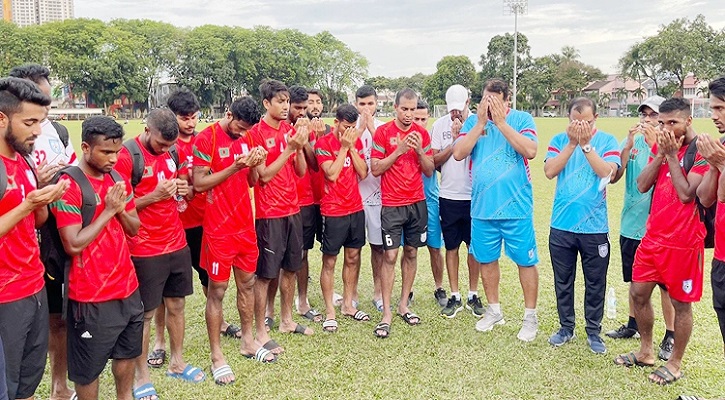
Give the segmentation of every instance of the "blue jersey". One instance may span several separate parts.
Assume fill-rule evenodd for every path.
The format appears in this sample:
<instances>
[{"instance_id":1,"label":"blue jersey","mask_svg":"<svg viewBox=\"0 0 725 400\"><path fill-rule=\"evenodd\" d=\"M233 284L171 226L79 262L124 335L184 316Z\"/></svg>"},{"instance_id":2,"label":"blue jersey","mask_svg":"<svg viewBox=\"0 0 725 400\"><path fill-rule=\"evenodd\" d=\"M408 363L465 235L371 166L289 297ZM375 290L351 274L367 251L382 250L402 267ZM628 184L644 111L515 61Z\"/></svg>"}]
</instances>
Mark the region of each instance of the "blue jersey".
<instances>
[{"instance_id":1,"label":"blue jersey","mask_svg":"<svg viewBox=\"0 0 725 400\"><path fill-rule=\"evenodd\" d=\"M426 198L426 202L433 202L437 203L439 199L439 184L437 172L434 168L433 174L429 178L425 174L421 174L422 176L425 196Z\"/></svg>"},{"instance_id":2,"label":"blue jersey","mask_svg":"<svg viewBox=\"0 0 725 400\"><path fill-rule=\"evenodd\" d=\"M577 233L605 233L609 232L608 223L606 193L606 187L600 191L600 179L593 170L580 147L577 147L564 167L558 175L552 212L551 227L560 230ZM613 162L620 166L619 147L617 141L612 135L601 131L596 131L592 138L590 143L596 153L607 162ZM569 138L565 132L553 137L548 148L546 159L557 157L569 142Z\"/></svg>"},{"instance_id":3,"label":"blue jersey","mask_svg":"<svg viewBox=\"0 0 725 400\"><path fill-rule=\"evenodd\" d=\"M528 160L515 150L492 121L487 121L485 132L477 141L471 153L472 192L471 197L471 218L489 220L520 219L532 218L533 213L533 195ZM534 121L531 115L523 111L510 110L506 117L506 123L523 136L537 143L537 135ZM479 120L476 114L469 116L462 127L459 140L473 128Z\"/></svg>"}]
</instances>

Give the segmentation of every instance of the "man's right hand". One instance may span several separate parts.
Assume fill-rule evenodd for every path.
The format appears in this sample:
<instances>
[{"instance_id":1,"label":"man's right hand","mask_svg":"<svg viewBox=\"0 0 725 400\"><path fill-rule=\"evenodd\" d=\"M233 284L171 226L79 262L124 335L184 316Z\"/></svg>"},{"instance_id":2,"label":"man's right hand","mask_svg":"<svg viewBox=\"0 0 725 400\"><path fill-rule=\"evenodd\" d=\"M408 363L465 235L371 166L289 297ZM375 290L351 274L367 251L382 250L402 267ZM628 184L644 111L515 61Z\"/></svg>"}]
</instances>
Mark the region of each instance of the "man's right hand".
<instances>
[{"instance_id":1,"label":"man's right hand","mask_svg":"<svg viewBox=\"0 0 725 400\"><path fill-rule=\"evenodd\" d=\"M725 168L725 146L718 140L713 139L708 133L702 133L698 135L696 144L698 151L709 164L721 171Z\"/></svg>"},{"instance_id":2,"label":"man's right hand","mask_svg":"<svg viewBox=\"0 0 725 400\"><path fill-rule=\"evenodd\" d=\"M341 143L341 147L346 150L350 149L354 146L357 136L356 128L352 127L348 127L343 133L340 138Z\"/></svg>"},{"instance_id":3,"label":"man's right hand","mask_svg":"<svg viewBox=\"0 0 725 400\"><path fill-rule=\"evenodd\" d=\"M581 125L580 121L576 120L572 120L569 124L566 129L567 136L569 140L569 146L577 146L579 142L579 134L581 129Z\"/></svg>"},{"instance_id":4,"label":"man's right hand","mask_svg":"<svg viewBox=\"0 0 725 400\"><path fill-rule=\"evenodd\" d=\"M38 182L38 187L42 188L50 184L57 172L61 170L65 166L60 164L51 165L46 162L48 161L44 161L40 163L36 169L36 173Z\"/></svg>"},{"instance_id":5,"label":"man's right hand","mask_svg":"<svg viewBox=\"0 0 725 400\"><path fill-rule=\"evenodd\" d=\"M460 120L456 118L452 122L451 129L452 139L455 143L460 133L461 127L462 129L462 124Z\"/></svg>"},{"instance_id":6,"label":"man's right hand","mask_svg":"<svg viewBox=\"0 0 725 400\"><path fill-rule=\"evenodd\" d=\"M122 213L125 209L126 203L126 190L124 182L116 182L108 191L105 197L104 203L105 205L105 210L109 211L114 215ZM175 188L175 182L171 181L162 181L165 182L170 182L174 183Z\"/></svg>"},{"instance_id":7,"label":"man's right hand","mask_svg":"<svg viewBox=\"0 0 725 400\"><path fill-rule=\"evenodd\" d=\"M176 195L177 191L177 185L175 180L171 179L172 180L160 180L157 185L153 193L158 200L159 201L168 199Z\"/></svg>"},{"instance_id":8,"label":"man's right hand","mask_svg":"<svg viewBox=\"0 0 725 400\"><path fill-rule=\"evenodd\" d=\"M64 180L55 184L47 185L42 188L34 190L26 195L25 201L28 202L33 210L47 205L55 201L59 200L68 189L70 185L70 181Z\"/></svg>"},{"instance_id":9,"label":"man's right hand","mask_svg":"<svg viewBox=\"0 0 725 400\"><path fill-rule=\"evenodd\" d=\"M303 148L308 142L308 137L309 133L308 126L304 125L297 129L295 135L288 138L288 146L294 150L297 151Z\"/></svg>"}]
</instances>

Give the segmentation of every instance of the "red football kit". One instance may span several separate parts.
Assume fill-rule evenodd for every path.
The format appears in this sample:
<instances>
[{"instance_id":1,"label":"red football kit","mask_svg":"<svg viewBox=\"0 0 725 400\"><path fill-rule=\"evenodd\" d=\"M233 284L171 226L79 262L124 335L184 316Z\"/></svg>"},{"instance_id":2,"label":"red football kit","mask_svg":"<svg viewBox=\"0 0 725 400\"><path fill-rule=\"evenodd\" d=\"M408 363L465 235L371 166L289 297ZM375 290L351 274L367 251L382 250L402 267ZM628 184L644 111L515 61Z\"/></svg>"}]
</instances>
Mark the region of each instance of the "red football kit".
<instances>
[{"instance_id":1,"label":"red football kit","mask_svg":"<svg viewBox=\"0 0 725 400\"><path fill-rule=\"evenodd\" d=\"M388 207L403 206L412 204L425 199L423 188L422 171L416 151L412 148L396 160L392 166L381 175L382 205ZM395 151L397 147L397 138L400 134L400 140L404 140L408 134L415 131L419 132L422 139L422 147L426 155L432 156L430 136L424 128L417 124L413 123L407 132L403 132L398 128L393 120L377 128L373 138L373 146L371 152L371 158L383 159Z\"/></svg>"},{"instance_id":2,"label":"red football kit","mask_svg":"<svg viewBox=\"0 0 725 400\"><path fill-rule=\"evenodd\" d=\"M293 154L275 176L266 184L259 183L254 187L255 193L256 219L280 218L292 215L299 212L297 181L294 165L296 154ZM287 121L281 121L277 130L273 128L262 119L249 132L255 145L262 145L269 153L266 160L267 166L274 162L282 153L287 146L287 139L297 133Z\"/></svg>"},{"instance_id":3,"label":"red football kit","mask_svg":"<svg viewBox=\"0 0 725 400\"><path fill-rule=\"evenodd\" d=\"M184 212L180 212L180 216L183 228L188 229L202 226L206 201L206 193L195 193L193 199L188 202L187 208ZM193 180L193 147L197 136L192 136L189 142L182 141L180 137L176 144L179 156L179 175L186 175Z\"/></svg>"},{"instance_id":4,"label":"red football kit","mask_svg":"<svg viewBox=\"0 0 725 400\"><path fill-rule=\"evenodd\" d=\"M40 260L40 253L35 228L35 216L32 212L16 225L5 235L0 238L0 303L6 303L16 301L38 293L44 286L44 267ZM25 196L36 188L35 177L32 170L25 160L17 153L14 161L3 156L1 156L6 168L8 182L6 190L0 201L0 215L4 215L19 205L25 200Z\"/></svg>"},{"instance_id":5,"label":"red football kit","mask_svg":"<svg viewBox=\"0 0 725 400\"><path fill-rule=\"evenodd\" d=\"M177 202L174 196L170 198L151 204L138 212L141 226L137 235L133 237L128 237L129 249L133 257L152 257L172 253L183 249L186 245L185 235L177 207ZM134 139L141 150L144 160L144 168L142 178L133 191L135 200L153 192L156 188L160 181L176 179L178 175L176 163L168 152L159 155L155 155L148 151L141 142L140 137ZM130 181L133 167L132 156L124 146L121 151L115 168L124 179Z\"/></svg>"},{"instance_id":6,"label":"red football kit","mask_svg":"<svg viewBox=\"0 0 725 400\"><path fill-rule=\"evenodd\" d=\"M336 181L333 182L325 179L324 186L324 190L321 202L321 215L329 217L339 217L349 215L363 210L362 198L359 191L358 182L358 176L352 163L351 157L348 152L341 171ZM334 162L342 148L341 143L335 134L330 134L319 139L316 145L315 151L319 166L328 161ZM354 147L350 151L356 151L364 160L363 147L361 140L357 139ZM321 173L324 174L320 168Z\"/></svg>"},{"instance_id":7,"label":"red football kit","mask_svg":"<svg viewBox=\"0 0 725 400\"><path fill-rule=\"evenodd\" d=\"M68 281L69 298L78 302L102 302L128 298L138 287L138 280L131 259L126 237L118 217L114 217L101 231L97 237L77 256L72 257ZM79 186L73 179L63 175L60 180L70 180L70 187L60 200L52 204L51 209L56 218L58 228L82 224L82 194ZM105 210L105 197L108 191L115 183L111 175L105 174L102 179L87 176L96 194L97 206L93 221ZM128 212L135 209L133 195L129 194L125 209ZM126 184L127 192L130 192L131 185L127 179Z\"/></svg>"}]
</instances>

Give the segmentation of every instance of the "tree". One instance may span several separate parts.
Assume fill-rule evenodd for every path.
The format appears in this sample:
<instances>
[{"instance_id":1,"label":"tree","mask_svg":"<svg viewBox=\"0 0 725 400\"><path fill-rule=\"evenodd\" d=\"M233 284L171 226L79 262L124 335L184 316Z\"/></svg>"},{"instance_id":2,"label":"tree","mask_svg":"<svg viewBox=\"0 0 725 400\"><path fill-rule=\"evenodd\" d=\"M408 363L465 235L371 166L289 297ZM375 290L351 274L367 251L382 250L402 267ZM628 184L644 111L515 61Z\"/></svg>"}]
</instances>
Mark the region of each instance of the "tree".
<instances>
[{"instance_id":1,"label":"tree","mask_svg":"<svg viewBox=\"0 0 725 400\"><path fill-rule=\"evenodd\" d=\"M533 59L530 67L522 77L519 84L520 88L519 93L523 95L528 101L529 108L533 109L536 116L539 116L541 110L549 100L552 92L555 88L555 84L554 80L557 67L556 60L550 55Z\"/></svg>"},{"instance_id":2,"label":"tree","mask_svg":"<svg viewBox=\"0 0 725 400\"><path fill-rule=\"evenodd\" d=\"M6 76L13 67L27 63L36 63L45 64L45 53L47 47L40 31L37 26L32 26L21 28L12 23L0 21L0 36L2 40L0 47L0 76Z\"/></svg>"},{"instance_id":3,"label":"tree","mask_svg":"<svg viewBox=\"0 0 725 400\"><path fill-rule=\"evenodd\" d=\"M495 36L489 41L487 48L487 53L482 55L479 63L482 68L479 77L481 82L485 82L487 79L498 78L510 83L513 82L513 64L514 38L513 34L508 33ZM532 61L528 39L525 35L519 32L517 36L517 80L522 80Z\"/></svg>"},{"instance_id":4,"label":"tree","mask_svg":"<svg viewBox=\"0 0 725 400\"><path fill-rule=\"evenodd\" d=\"M368 62L362 55L353 51L326 30L314 36L320 53L316 65L317 69L314 73L317 87L321 89L325 95L326 107L329 112L335 109L340 102L339 94L349 90L354 90L367 73ZM343 97L343 102L347 100Z\"/></svg>"},{"instance_id":5,"label":"tree","mask_svg":"<svg viewBox=\"0 0 725 400\"><path fill-rule=\"evenodd\" d=\"M633 90L632 93L638 100L638 101L641 105L643 99L646 95L647 93L644 87L640 86L639 87Z\"/></svg>"},{"instance_id":6,"label":"tree","mask_svg":"<svg viewBox=\"0 0 725 400\"><path fill-rule=\"evenodd\" d=\"M448 88L455 84L459 84L469 88L475 83L476 75L474 66L470 59L466 56L444 56L437 64L437 71L424 82L422 96L428 100L431 105L440 104L445 104L445 93Z\"/></svg>"}]
</instances>

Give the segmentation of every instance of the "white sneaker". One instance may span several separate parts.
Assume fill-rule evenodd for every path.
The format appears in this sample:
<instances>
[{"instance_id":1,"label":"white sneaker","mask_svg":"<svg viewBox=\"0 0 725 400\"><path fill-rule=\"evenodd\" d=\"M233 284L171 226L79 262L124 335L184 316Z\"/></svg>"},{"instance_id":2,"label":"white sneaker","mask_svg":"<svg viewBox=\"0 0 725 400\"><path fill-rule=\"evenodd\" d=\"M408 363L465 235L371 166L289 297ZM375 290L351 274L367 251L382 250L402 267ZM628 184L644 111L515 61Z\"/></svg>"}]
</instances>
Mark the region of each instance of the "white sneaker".
<instances>
[{"instance_id":1,"label":"white sneaker","mask_svg":"<svg viewBox=\"0 0 725 400\"><path fill-rule=\"evenodd\" d=\"M506 324L502 313L494 313L489 306L486 311L483 317L476 323L475 330L482 332L486 332L492 330L495 325L501 325Z\"/></svg>"},{"instance_id":2,"label":"white sneaker","mask_svg":"<svg viewBox=\"0 0 725 400\"><path fill-rule=\"evenodd\" d=\"M522 327L521 328L517 335L517 338L525 342L530 342L534 340L537 334L538 330L538 319L536 314L531 314L523 319Z\"/></svg>"}]
</instances>

